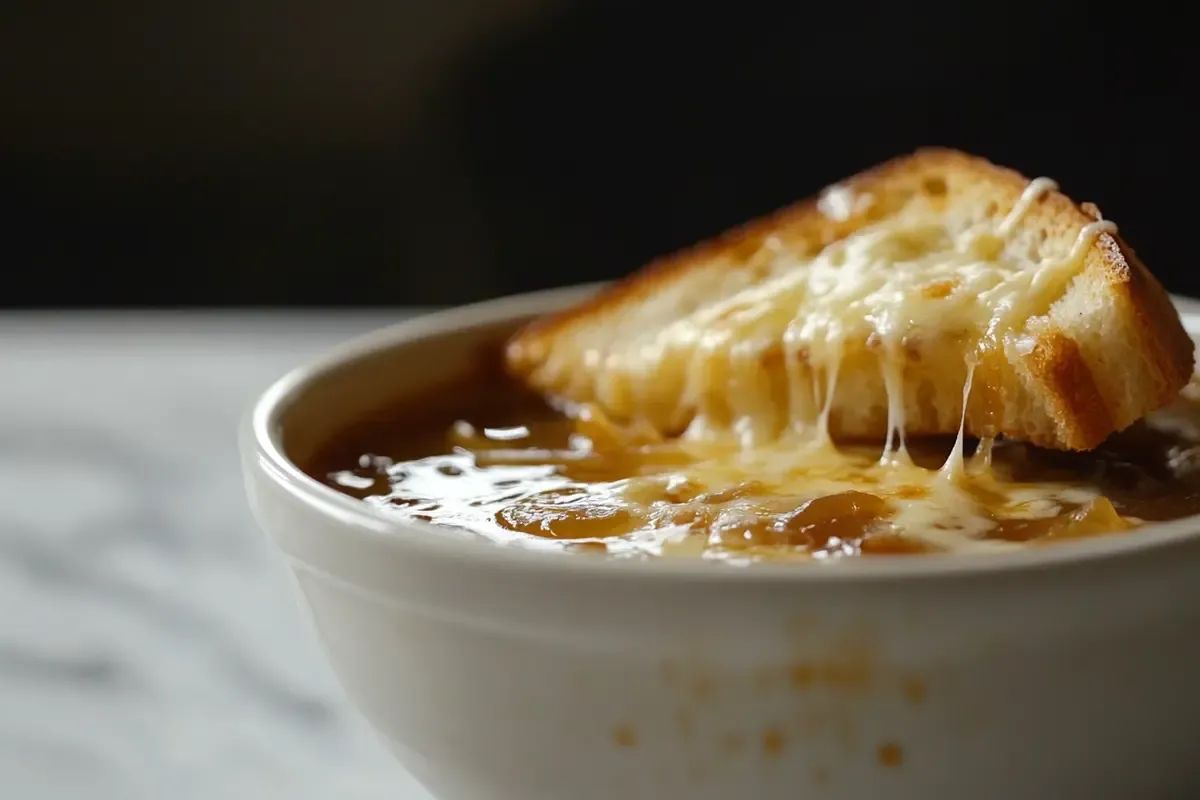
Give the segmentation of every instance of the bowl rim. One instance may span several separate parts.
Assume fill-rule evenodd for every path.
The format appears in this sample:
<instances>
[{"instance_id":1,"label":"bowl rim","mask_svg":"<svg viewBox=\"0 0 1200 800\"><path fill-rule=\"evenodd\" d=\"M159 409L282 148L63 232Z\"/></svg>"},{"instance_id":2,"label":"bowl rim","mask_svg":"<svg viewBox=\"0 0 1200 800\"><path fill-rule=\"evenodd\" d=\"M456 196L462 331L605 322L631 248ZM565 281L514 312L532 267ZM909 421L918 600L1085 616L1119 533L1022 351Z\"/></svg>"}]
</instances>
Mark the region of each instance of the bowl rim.
<instances>
[{"instance_id":1,"label":"bowl rim","mask_svg":"<svg viewBox=\"0 0 1200 800\"><path fill-rule=\"evenodd\" d=\"M833 563L766 562L737 567L699 558L622 559L565 555L559 552L497 544L480 537L451 536L431 523L395 519L310 477L285 455L280 437L279 415L316 381L348 362L406 343L432 338L464 328L480 327L544 313L580 300L603 286L601 282L508 296L420 315L350 339L288 372L262 393L243 422L242 445L246 469L257 469L299 504L375 544L434 559L473 563L493 569L512 569L528 572L552 571L557 575L593 575L613 578L746 583L834 581L911 581L1062 568L1147 553L1200 539L1200 516L1152 524L1132 536L1105 536L999 553L926 554L919 556L874 556L868 559L846 559ZM1200 342L1200 313L1180 312L1188 334Z\"/></svg>"}]
</instances>

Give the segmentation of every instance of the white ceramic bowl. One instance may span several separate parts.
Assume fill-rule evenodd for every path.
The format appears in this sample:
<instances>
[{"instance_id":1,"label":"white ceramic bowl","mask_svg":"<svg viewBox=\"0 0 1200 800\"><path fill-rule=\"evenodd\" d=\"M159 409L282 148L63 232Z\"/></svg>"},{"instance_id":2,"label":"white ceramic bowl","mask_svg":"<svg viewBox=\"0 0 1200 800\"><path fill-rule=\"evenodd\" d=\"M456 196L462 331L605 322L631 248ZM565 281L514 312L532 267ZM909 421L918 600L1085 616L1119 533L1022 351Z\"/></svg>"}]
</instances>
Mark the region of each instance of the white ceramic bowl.
<instances>
[{"instance_id":1,"label":"white ceramic bowl","mask_svg":"<svg viewBox=\"0 0 1200 800\"><path fill-rule=\"evenodd\" d=\"M1116 536L1008 554L874 558L829 565L764 565L741 569L685 560L629 562L499 547L452 531L396 521L307 477L293 464L346 420L379 403L464 373L480 345L527 318L577 299L586 288L511 298L421 318L363 338L277 382L259 401L242 433L249 496L258 519L286 557L318 635L349 695L418 780L445 800L794 800L805 797L904 800L1057 800L1191 796L1200 784L1200 525L1186 520Z\"/></svg>"}]
</instances>

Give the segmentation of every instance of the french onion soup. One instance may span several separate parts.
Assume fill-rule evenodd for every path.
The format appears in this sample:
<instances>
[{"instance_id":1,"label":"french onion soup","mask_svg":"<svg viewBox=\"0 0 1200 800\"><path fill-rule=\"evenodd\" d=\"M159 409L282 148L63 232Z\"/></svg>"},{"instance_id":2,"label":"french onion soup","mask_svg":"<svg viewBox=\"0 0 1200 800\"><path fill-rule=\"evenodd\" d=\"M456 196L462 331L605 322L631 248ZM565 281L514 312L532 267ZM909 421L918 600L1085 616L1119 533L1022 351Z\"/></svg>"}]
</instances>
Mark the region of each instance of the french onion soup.
<instances>
[{"instance_id":1,"label":"french onion soup","mask_svg":"<svg viewBox=\"0 0 1200 800\"><path fill-rule=\"evenodd\" d=\"M402 518L468 529L496 542L625 556L680 553L733 562L999 550L1138 528L1147 521L1185 517L1200 511L1200 439L1194 429L1194 347L1166 293L1095 205L1074 203L1048 178L1029 179L966 154L936 149L900 158L831 187L822 194L655 263L576 305L533 321L514 334L478 380L444 390L418 407L383 414L347 431L309 466L313 476Z\"/></svg>"},{"instance_id":2,"label":"french onion soup","mask_svg":"<svg viewBox=\"0 0 1200 800\"><path fill-rule=\"evenodd\" d=\"M909 440L906 455L881 458L883 442L783 439L768 447L750 449L661 437L648 430L630 430L611 423L593 408L554 407L508 378L490 374L445 387L429 395L393 405L346 426L304 465L310 475L397 518L465 529L498 544L626 557L681 555L739 563L943 552L996 551L1102 534L1132 531L1146 523L1200 514L1200 390L1190 385L1176 404L1109 438L1093 452L1079 453L1043 449L1013 441L958 442L946 436Z\"/></svg>"}]
</instances>

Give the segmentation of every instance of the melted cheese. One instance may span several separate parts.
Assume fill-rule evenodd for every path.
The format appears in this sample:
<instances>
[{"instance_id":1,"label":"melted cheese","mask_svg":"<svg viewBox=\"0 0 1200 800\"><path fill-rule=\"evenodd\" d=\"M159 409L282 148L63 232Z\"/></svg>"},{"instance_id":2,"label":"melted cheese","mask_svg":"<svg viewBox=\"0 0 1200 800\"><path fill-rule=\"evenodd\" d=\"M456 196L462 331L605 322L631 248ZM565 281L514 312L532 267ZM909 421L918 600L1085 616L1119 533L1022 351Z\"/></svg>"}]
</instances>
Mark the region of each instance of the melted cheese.
<instances>
[{"instance_id":1,"label":"melted cheese","mask_svg":"<svg viewBox=\"0 0 1200 800\"><path fill-rule=\"evenodd\" d=\"M976 365L973 361L968 363L968 370L962 394L962 411L956 439L952 449L941 471L941 476L947 481L961 480L966 474L964 460L966 420L968 404Z\"/></svg>"},{"instance_id":2,"label":"melted cheese","mask_svg":"<svg viewBox=\"0 0 1200 800\"><path fill-rule=\"evenodd\" d=\"M597 489L650 521L648 528L661 530L658 537L650 537L669 553L698 553L715 542L684 537L685 530L675 531L654 518L663 507L663 485L693 484L724 492L741 487L745 492L734 492L723 513L740 512L749 523L778 516L778 508L791 509L811 499L860 491L883 499L891 509L886 530L940 551L959 552L1009 550L1021 544L987 537L1001 519L1051 518L1100 496L1098 490L1076 483L1042 482L1027 485L1002 480L977 458L964 464L960 442L942 470L919 467L909 459L880 462L865 456L860 450L840 450L827 441L767 445L747 450L720 451L705 445L692 448L695 462L663 474L622 480ZM711 501L701 498L668 507L674 516L693 502L699 511ZM709 555L720 558L729 556L718 549ZM637 545L646 550L647 541Z\"/></svg>"},{"instance_id":3,"label":"melted cheese","mask_svg":"<svg viewBox=\"0 0 1200 800\"><path fill-rule=\"evenodd\" d=\"M1081 228L1069 252L1056 258L1038 254L1038 243L1019 233L1026 213L1057 184L1045 177L1031 181L1002 221L936 212L929 200L917 199L896 215L831 244L809 258L797 258L778 247L763 249L768 278L702 306L607 356L614 374L666 377L682 387L676 411L696 410L684 439L696 443L716 443L732 435L743 449L733 457L701 458L684 473L705 483L769 482L776 493L811 497L861 489L888 497L895 508L894 529L937 548L955 550L1013 546L980 538L994 525L996 507L1026 516L1055 515L1066 502L1079 501L1078 489L1050 484L1020 488L1019 496L996 482L990 472L992 437L986 435L969 465L963 457L968 408L980 361L1011 347L1018 352L1031 347L1026 322L1046 312L1080 270L1084 256L1099 235L1117 230L1110 221L1096 221ZM906 350L923 331L959 334L965 375L956 445L940 472L914 467L906 451ZM879 462L864 466L842 455L831 443L831 421L847 352L874 352L887 398L887 436ZM844 187L832 187L820 199L820 208L832 219L845 220L871 202ZM919 487L918 498L896 494L897 487ZM981 491L994 498L987 510L978 500ZM782 359L782 369L763 367L772 358Z\"/></svg>"},{"instance_id":4,"label":"melted cheese","mask_svg":"<svg viewBox=\"0 0 1200 800\"><path fill-rule=\"evenodd\" d=\"M773 440L784 430L806 431L817 438L826 435L834 413L852 412L855 405L837 400L846 357L861 361L864 353L874 353L887 392L888 450L903 453L907 409L912 409L919 384L905 378L926 342L959 338L961 355L990 349L1001 361L1037 340L1026 333L1029 321L1046 313L1081 269L1085 253L1099 235L1116 230L1111 222L1099 221L1083 226L1068 253L1056 252L1020 223L1043 195L1056 187L1053 181L1042 177L1031 182L999 223L982 200L957 203L941 209L935 200L919 195L898 212L810 255L800 255L769 239L752 259L760 280L738 283L676 316L664 306L664 321L613 337L611 329L583 358L602 367L575 371L576 380L595 379L595 397L618 416L633 418L646 411L654 420L692 420L686 436L699 441L733 435L747 447ZM870 205L870 197L857 197L846 187L828 189L819 204L831 216L840 220Z\"/></svg>"}]
</instances>

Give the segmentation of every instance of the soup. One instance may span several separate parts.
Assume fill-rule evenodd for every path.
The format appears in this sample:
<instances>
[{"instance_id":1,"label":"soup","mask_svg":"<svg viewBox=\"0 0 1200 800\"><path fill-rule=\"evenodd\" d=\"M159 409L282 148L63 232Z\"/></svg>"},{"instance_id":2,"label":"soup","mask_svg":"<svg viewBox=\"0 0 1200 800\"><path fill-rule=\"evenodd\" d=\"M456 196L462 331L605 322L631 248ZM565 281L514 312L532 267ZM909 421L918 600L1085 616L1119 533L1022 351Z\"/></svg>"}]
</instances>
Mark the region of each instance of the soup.
<instances>
[{"instance_id":1,"label":"soup","mask_svg":"<svg viewBox=\"0 0 1200 800\"><path fill-rule=\"evenodd\" d=\"M422 398L393 404L343 427L304 467L311 476L400 520L465 529L495 544L623 557L686 556L740 563L768 560L820 560L938 552L1001 551L1088 536L1133 532L1146 523L1200 514L1200 392L1190 386L1177 404L1114 436L1089 454L1048 451L1015 442L976 442L933 439L909 442L903 457L881 460L882 442L831 442L795 437L750 452L731 445L663 439L648 431L618 427L588 408L557 408L503 377L488 375L445 387Z\"/></svg>"}]
</instances>

